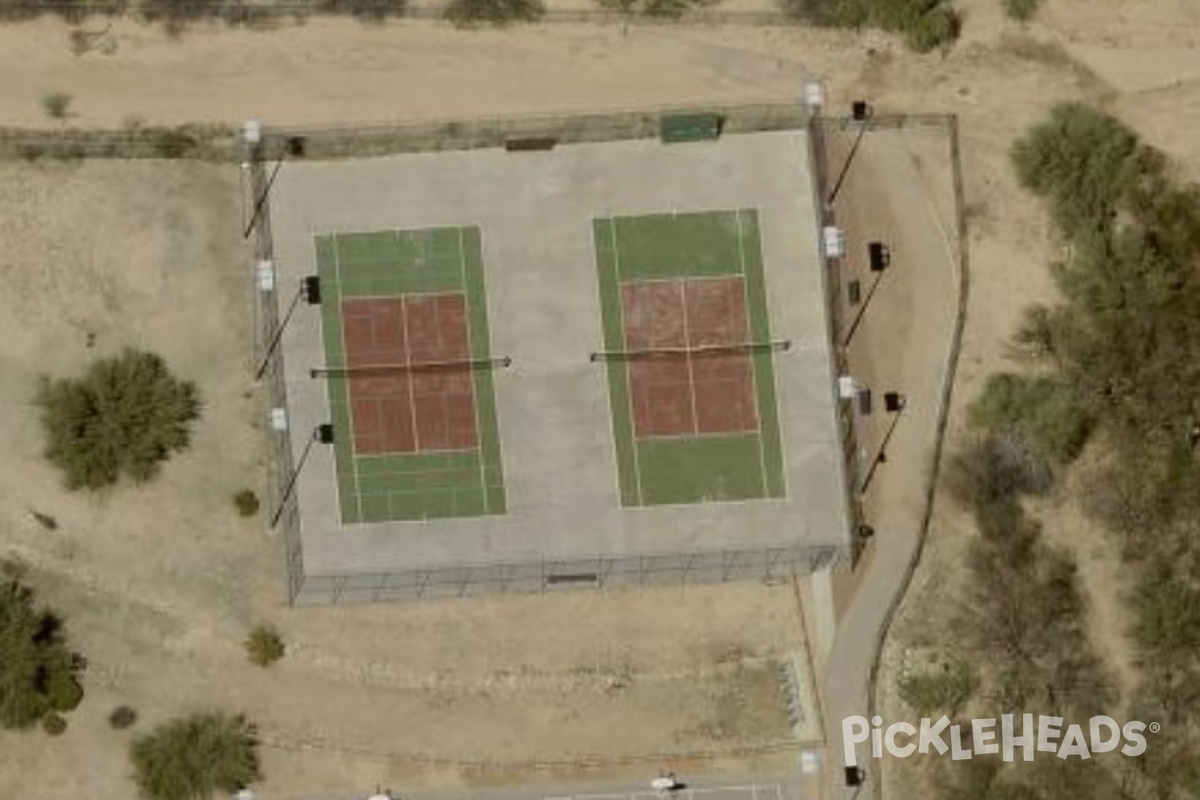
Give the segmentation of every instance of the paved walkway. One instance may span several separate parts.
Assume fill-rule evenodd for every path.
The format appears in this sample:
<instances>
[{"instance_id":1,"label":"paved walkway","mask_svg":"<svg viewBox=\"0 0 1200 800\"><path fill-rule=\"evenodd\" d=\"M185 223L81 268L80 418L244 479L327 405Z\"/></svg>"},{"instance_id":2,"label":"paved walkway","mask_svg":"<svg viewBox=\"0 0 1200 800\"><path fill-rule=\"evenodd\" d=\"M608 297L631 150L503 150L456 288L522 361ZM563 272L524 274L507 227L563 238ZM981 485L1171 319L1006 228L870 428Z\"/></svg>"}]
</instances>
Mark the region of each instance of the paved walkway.
<instances>
[{"instance_id":1,"label":"paved walkway","mask_svg":"<svg viewBox=\"0 0 1200 800\"><path fill-rule=\"evenodd\" d=\"M845 782L841 721L851 715L871 716L874 663L893 609L902 598L927 519L944 418L956 361L965 286L961 271L955 189L945 170L924 172L908 151L907 137L918 138L917 132L871 131L864 137L833 208L838 224L845 231L851 259L865 260L866 241L883 241L891 247L892 264L885 273L848 346L852 373L873 389L875 409L870 417L860 419L866 471L893 421L883 409L882 393L894 390L903 393L907 402L881 462L873 473L863 499L866 522L876 530L853 581L854 593L840 618L834 643L823 670L823 703L829 752L825 773L827 796L836 800L857 795ZM856 749L868 791L881 792L867 742ZM836 136L828 145L835 175L851 145L851 135ZM923 148L937 134L932 130L918 133ZM864 268L859 271L866 296L871 277ZM931 195L920 191L932 182L938 185Z\"/></svg>"}]
</instances>

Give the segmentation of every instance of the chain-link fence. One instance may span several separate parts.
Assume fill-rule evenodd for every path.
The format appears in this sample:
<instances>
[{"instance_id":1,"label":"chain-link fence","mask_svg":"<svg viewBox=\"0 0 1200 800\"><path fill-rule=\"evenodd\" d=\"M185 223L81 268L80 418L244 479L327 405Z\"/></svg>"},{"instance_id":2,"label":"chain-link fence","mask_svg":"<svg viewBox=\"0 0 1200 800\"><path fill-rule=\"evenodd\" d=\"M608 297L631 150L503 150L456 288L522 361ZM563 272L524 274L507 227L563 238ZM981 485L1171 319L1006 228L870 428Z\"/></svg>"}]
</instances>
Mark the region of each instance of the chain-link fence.
<instances>
[{"instance_id":1,"label":"chain-link fence","mask_svg":"<svg viewBox=\"0 0 1200 800\"><path fill-rule=\"evenodd\" d=\"M849 559L851 545L798 545L765 549L627 555L565 560L541 559L517 563L465 563L418 569L322 574L304 572L299 511L295 496L286 492L295 472L295 458L287 431L269 426L271 465L268 497L285 545L289 600L297 604L336 604L499 593L550 592L569 588L679 585L748 580L785 580L796 572L806 573ZM504 146L514 139L538 138L566 144L658 137L662 116L677 113L701 113L697 108L662 107L564 116L529 116L390 124L362 124L262 130L260 141L245 151L249 176L247 205L253 218L257 315L254 360L263 364L270 410L286 423L287 400L282 351L269 345L277 338L280 306L288 303L290 288L275 286L268 196L271 175L279 160L343 158L394 153ZM796 103L758 103L704 108L702 112L719 114L724 134L782 130L820 131L807 109ZM820 174L816 175L816 202L820 204L825 186ZM837 284L830 284L826 291L837 292Z\"/></svg>"},{"instance_id":2,"label":"chain-link fence","mask_svg":"<svg viewBox=\"0 0 1200 800\"><path fill-rule=\"evenodd\" d=\"M542 140L545 146L651 138L659 136L662 119L670 115L699 113L695 107L661 106L641 109L619 109L571 114L510 116L467 120L436 120L401 123L347 123L333 126L272 128L264 134L263 151L267 158L309 158L318 160L415 152L504 147L523 141ZM702 113L716 114L721 120L721 134L803 129L808 124L810 115L800 103L775 102L705 107Z\"/></svg>"}]
</instances>

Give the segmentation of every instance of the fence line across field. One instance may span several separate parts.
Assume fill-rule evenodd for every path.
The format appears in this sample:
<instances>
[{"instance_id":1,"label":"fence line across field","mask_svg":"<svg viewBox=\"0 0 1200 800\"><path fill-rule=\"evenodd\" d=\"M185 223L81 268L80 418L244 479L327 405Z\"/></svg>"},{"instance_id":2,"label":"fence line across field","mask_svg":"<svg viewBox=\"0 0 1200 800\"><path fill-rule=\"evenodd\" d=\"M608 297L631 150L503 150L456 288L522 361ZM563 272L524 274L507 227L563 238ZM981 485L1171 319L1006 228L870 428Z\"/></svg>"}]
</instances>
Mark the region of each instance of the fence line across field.
<instances>
[{"instance_id":1,"label":"fence line across field","mask_svg":"<svg viewBox=\"0 0 1200 800\"><path fill-rule=\"evenodd\" d=\"M727 344L701 345L694 347L670 347L627 350L597 351L590 354L589 358L591 362L610 361L624 361L662 357L717 355L726 355L762 352L784 352L791 349L793 341L784 339L765 342L750 342Z\"/></svg>"}]
</instances>

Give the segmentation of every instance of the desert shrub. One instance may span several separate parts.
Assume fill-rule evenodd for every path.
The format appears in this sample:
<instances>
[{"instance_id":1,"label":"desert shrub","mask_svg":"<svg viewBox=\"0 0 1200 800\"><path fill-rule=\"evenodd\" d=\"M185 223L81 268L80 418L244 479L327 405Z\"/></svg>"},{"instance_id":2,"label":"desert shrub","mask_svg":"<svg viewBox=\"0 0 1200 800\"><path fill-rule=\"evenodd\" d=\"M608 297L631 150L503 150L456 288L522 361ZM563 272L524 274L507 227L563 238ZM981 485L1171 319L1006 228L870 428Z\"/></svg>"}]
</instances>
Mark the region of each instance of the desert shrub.
<instances>
[{"instance_id":1,"label":"desert shrub","mask_svg":"<svg viewBox=\"0 0 1200 800\"><path fill-rule=\"evenodd\" d=\"M958 16L944 0L780 0L783 10L790 15L812 23L851 28L874 27L903 36L907 45L918 52L926 52L950 46L959 35L960 23Z\"/></svg>"},{"instance_id":2,"label":"desert shrub","mask_svg":"<svg viewBox=\"0 0 1200 800\"><path fill-rule=\"evenodd\" d=\"M461 27L467 27L479 24L504 25L516 22L529 22L537 20L544 14L545 8L541 0L451 0L444 13L446 19Z\"/></svg>"},{"instance_id":3,"label":"desert shrub","mask_svg":"<svg viewBox=\"0 0 1200 800\"><path fill-rule=\"evenodd\" d=\"M1003 7L1006 14L1010 19L1023 22L1031 20L1037 12L1041 0L1003 0Z\"/></svg>"},{"instance_id":4,"label":"desert shrub","mask_svg":"<svg viewBox=\"0 0 1200 800\"><path fill-rule=\"evenodd\" d=\"M36 607L33 591L13 579L0 583L0 679L0 728L29 728L51 711L68 711L76 707L82 699L82 689L76 676L83 662L67 648L61 619L46 609Z\"/></svg>"},{"instance_id":5,"label":"desert shrub","mask_svg":"<svg viewBox=\"0 0 1200 800\"><path fill-rule=\"evenodd\" d=\"M1004 528L1013 524L1020 511L1020 496L1027 494L1036 494L1046 491L1052 482L1052 475L1045 461L1031 452L1022 440L1001 434L989 434L972 438L960 449L951 455L946 473L947 488L956 501L973 512L985 537L995 526Z\"/></svg>"},{"instance_id":6,"label":"desert shrub","mask_svg":"<svg viewBox=\"0 0 1200 800\"><path fill-rule=\"evenodd\" d=\"M1194 658L1194 653L1200 649L1200 590L1178 576L1166 575L1148 575L1136 586L1133 601L1137 616L1134 632L1136 640L1147 656L1162 664L1169 663L1188 665Z\"/></svg>"},{"instance_id":7,"label":"desert shrub","mask_svg":"<svg viewBox=\"0 0 1200 800\"><path fill-rule=\"evenodd\" d=\"M84 693L82 687L71 672L59 671L49 675L46 682L46 693L52 708L61 711L67 711L74 710L82 701Z\"/></svg>"},{"instance_id":8,"label":"desert shrub","mask_svg":"<svg viewBox=\"0 0 1200 800\"><path fill-rule=\"evenodd\" d=\"M138 6L140 13L147 21L162 22L170 33L175 34L181 31L187 22L221 15L226 6L226 0L141 0Z\"/></svg>"},{"instance_id":9,"label":"desert shrub","mask_svg":"<svg viewBox=\"0 0 1200 800\"><path fill-rule=\"evenodd\" d=\"M281 635L273 626L262 624L252 629L245 642L248 656L252 663L262 667L267 667L279 660L285 655L286 647Z\"/></svg>"},{"instance_id":10,"label":"desert shrub","mask_svg":"<svg viewBox=\"0 0 1200 800\"><path fill-rule=\"evenodd\" d=\"M623 13L629 16L641 16L664 19L676 19L681 17L691 10L711 5L720 0L597 0L598 4L606 9Z\"/></svg>"},{"instance_id":11,"label":"desert shrub","mask_svg":"<svg viewBox=\"0 0 1200 800\"><path fill-rule=\"evenodd\" d=\"M1010 530L972 541L966 561L969 577L966 596L958 618L959 639L979 662L991 664L989 694L1001 707L1018 708L1031 704L1086 716L1099 711L1114 698L1111 680L1090 645L1084 628L1085 600L1079 589L1076 564L1068 553L1045 545L1038 524L1021 516Z\"/></svg>"},{"instance_id":12,"label":"desert shrub","mask_svg":"<svg viewBox=\"0 0 1200 800\"><path fill-rule=\"evenodd\" d=\"M138 718L138 714L136 710L129 706L125 705L121 705L114 708L110 713L108 717L108 723L111 728L115 730L124 730L134 725Z\"/></svg>"},{"instance_id":13,"label":"desert shrub","mask_svg":"<svg viewBox=\"0 0 1200 800\"><path fill-rule=\"evenodd\" d=\"M243 517L250 517L256 514L260 508L260 502L256 493L250 489L243 489L234 494L233 499L233 504L238 514Z\"/></svg>"},{"instance_id":14,"label":"desert shrub","mask_svg":"<svg viewBox=\"0 0 1200 800\"><path fill-rule=\"evenodd\" d=\"M1053 218L1069 236L1086 229L1106 231L1115 215L1118 205L1134 191L1145 172L1151 156L1141 146L1136 135L1116 119L1081 103L1065 103L1054 107L1048 120L1037 125L1015 143L1011 155L1018 178L1025 187L1048 200Z\"/></svg>"},{"instance_id":15,"label":"desert shrub","mask_svg":"<svg viewBox=\"0 0 1200 800\"><path fill-rule=\"evenodd\" d=\"M909 48L918 53L927 53L936 49L949 47L958 37L960 21L956 13L949 6L937 5L907 19L897 30L902 33Z\"/></svg>"},{"instance_id":16,"label":"desert shrub","mask_svg":"<svg viewBox=\"0 0 1200 800\"><path fill-rule=\"evenodd\" d=\"M406 12L407 0L324 0L320 7L323 12L338 14L347 14L368 22L374 22L381 21L390 17L402 17Z\"/></svg>"},{"instance_id":17,"label":"desert shrub","mask_svg":"<svg viewBox=\"0 0 1200 800\"><path fill-rule=\"evenodd\" d=\"M974 668L965 661L944 662L939 666L912 672L901 677L898 686L900 698L921 717L931 717L935 711L941 711L953 718L971 696L980 682Z\"/></svg>"},{"instance_id":18,"label":"desert shrub","mask_svg":"<svg viewBox=\"0 0 1200 800\"><path fill-rule=\"evenodd\" d=\"M1075 401L1070 388L1060 381L1046 377L1030 377L1006 373L997 373L989 377L981 394L970 407L969 417L972 423L989 431L1010 433L1029 443L1038 455L1052 462L1065 463L1074 459L1079 453L1087 439L1092 422Z\"/></svg>"},{"instance_id":19,"label":"desert shrub","mask_svg":"<svg viewBox=\"0 0 1200 800\"><path fill-rule=\"evenodd\" d=\"M65 732L67 728L67 720L59 714L54 712L50 712L42 718L41 724L44 732L52 736L58 736Z\"/></svg>"},{"instance_id":20,"label":"desert shrub","mask_svg":"<svg viewBox=\"0 0 1200 800\"><path fill-rule=\"evenodd\" d=\"M57 120L63 120L68 116L70 104L72 99L70 95L60 92L51 92L43 95L41 102L43 109L47 117Z\"/></svg>"},{"instance_id":21,"label":"desert shrub","mask_svg":"<svg viewBox=\"0 0 1200 800\"><path fill-rule=\"evenodd\" d=\"M95 361L81 378L44 379L34 402L41 408L43 429L46 437L45 457L62 470L68 488L99 489L116 483L123 474L139 482L149 480L172 453L184 449L189 443L191 423L198 417L199 403L193 383L175 378L158 355L126 349L121 355Z\"/></svg>"},{"instance_id":22,"label":"desert shrub","mask_svg":"<svg viewBox=\"0 0 1200 800\"><path fill-rule=\"evenodd\" d=\"M150 800L202 800L216 793L229 794L244 788L261 777L254 729L243 717L217 712L201 712L168 722L133 740L130 751L136 784L143 795Z\"/></svg>"}]
</instances>

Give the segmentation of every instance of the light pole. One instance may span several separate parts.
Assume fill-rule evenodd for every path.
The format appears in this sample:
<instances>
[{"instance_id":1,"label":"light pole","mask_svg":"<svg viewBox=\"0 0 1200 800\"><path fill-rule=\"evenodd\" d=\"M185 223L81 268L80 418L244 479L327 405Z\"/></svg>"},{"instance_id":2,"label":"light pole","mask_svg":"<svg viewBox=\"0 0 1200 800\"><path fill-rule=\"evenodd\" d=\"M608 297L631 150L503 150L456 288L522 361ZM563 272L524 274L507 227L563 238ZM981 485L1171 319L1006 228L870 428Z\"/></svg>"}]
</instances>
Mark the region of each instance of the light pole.
<instances>
[{"instance_id":1,"label":"light pole","mask_svg":"<svg viewBox=\"0 0 1200 800\"><path fill-rule=\"evenodd\" d=\"M277 508L272 517L270 527L274 530L280 518L298 479L300 473L311 451L313 444L319 441L326 443L332 442L332 428L328 425L318 425L313 430L307 440L301 456L291 474L282 494Z\"/></svg>"},{"instance_id":2,"label":"light pole","mask_svg":"<svg viewBox=\"0 0 1200 800\"><path fill-rule=\"evenodd\" d=\"M868 258L869 268L874 277L866 296L859 305L854 317L843 339L842 346L847 347L850 343L863 318L879 285L883 275L890 265L891 261L890 249L884 244L880 242L869 242L868 247Z\"/></svg>"},{"instance_id":3,"label":"light pole","mask_svg":"<svg viewBox=\"0 0 1200 800\"><path fill-rule=\"evenodd\" d=\"M906 398L898 392L886 392L885 397L885 409L892 414L891 422L885 435L871 463L860 490L859 494L864 496L879 465L887 460L886 449L907 404Z\"/></svg>"},{"instance_id":4,"label":"light pole","mask_svg":"<svg viewBox=\"0 0 1200 800\"><path fill-rule=\"evenodd\" d=\"M865 101L855 101L852 106L853 119L861 124L856 137L841 169L834 186L826 202L827 208L832 206L842 186L854 157L869 126L869 121L873 111Z\"/></svg>"},{"instance_id":5,"label":"light pole","mask_svg":"<svg viewBox=\"0 0 1200 800\"><path fill-rule=\"evenodd\" d=\"M255 373L254 379L259 381L269 365L270 360L282 337L283 333L301 298L306 297L310 303L319 302L319 286L318 279L314 276L303 278L299 287L290 302L288 308L282 321L276 327L269 342L264 350L264 355Z\"/></svg>"},{"instance_id":6,"label":"light pole","mask_svg":"<svg viewBox=\"0 0 1200 800\"><path fill-rule=\"evenodd\" d=\"M270 191L286 156L280 155L273 168L262 190L255 199L252 209L251 217L244 231L243 237L248 238L253 230L269 196ZM252 161L251 187L255 190L254 166L256 162Z\"/></svg>"}]
</instances>

